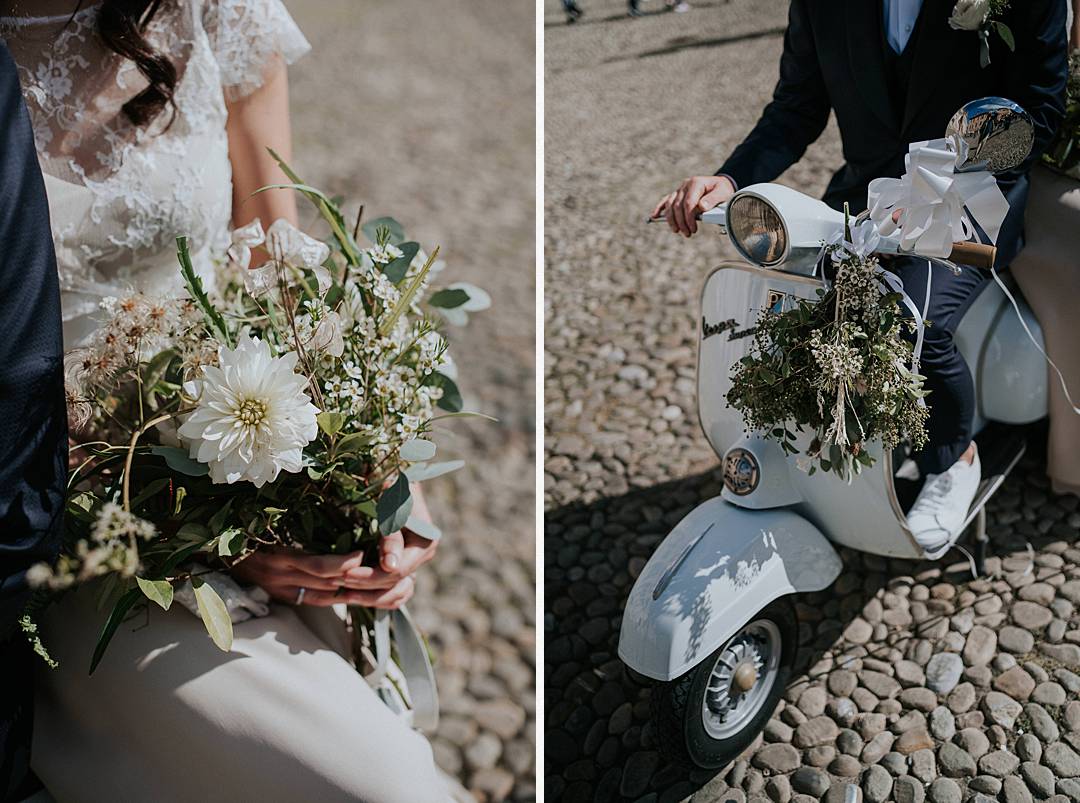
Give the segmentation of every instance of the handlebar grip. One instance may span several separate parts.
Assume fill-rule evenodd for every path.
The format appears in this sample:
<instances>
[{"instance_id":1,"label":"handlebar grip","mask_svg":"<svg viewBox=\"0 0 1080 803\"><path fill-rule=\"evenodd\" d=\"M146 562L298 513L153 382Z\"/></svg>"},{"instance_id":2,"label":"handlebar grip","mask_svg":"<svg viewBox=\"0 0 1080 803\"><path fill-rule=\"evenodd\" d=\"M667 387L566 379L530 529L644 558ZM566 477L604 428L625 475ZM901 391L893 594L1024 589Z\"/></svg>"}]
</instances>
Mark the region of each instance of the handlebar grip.
<instances>
[{"instance_id":1,"label":"handlebar grip","mask_svg":"<svg viewBox=\"0 0 1080 803\"><path fill-rule=\"evenodd\" d=\"M974 242L957 242L953 244L953 249L949 256L950 261L984 269L989 269L993 266L996 256L996 247Z\"/></svg>"}]
</instances>

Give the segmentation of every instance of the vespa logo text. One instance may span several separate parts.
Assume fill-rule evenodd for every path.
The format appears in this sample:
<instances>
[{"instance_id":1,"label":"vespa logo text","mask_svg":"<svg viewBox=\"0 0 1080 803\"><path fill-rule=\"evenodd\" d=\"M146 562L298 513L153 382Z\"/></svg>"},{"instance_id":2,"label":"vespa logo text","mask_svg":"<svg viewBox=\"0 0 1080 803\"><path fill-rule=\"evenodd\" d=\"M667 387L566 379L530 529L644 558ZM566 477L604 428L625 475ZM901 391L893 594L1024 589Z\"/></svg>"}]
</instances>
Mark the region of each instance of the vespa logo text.
<instances>
[{"instance_id":1,"label":"vespa logo text","mask_svg":"<svg viewBox=\"0 0 1080 803\"><path fill-rule=\"evenodd\" d=\"M711 324L703 316L702 321L702 340L706 339L715 335L721 334L726 331L730 332L728 339L730 341L744 338L753 335L756 330L756 326L741 330L738 329L739 323L734 319L729 319L725 321Z\"/></svg>"}]
</instances>

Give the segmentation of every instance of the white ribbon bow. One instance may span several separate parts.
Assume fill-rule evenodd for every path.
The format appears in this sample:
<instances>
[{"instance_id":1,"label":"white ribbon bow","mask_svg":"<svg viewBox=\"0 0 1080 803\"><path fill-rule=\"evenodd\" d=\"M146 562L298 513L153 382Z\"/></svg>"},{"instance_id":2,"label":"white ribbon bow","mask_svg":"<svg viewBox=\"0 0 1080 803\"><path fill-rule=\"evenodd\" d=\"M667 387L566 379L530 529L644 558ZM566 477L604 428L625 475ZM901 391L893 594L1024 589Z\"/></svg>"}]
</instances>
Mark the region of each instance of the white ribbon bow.
<instances>
[{"instance_id":1,"label":"white ribbon bow","mask_svg":"<svg viewBox=\"0 0 1080 803\"><path fill-rule=\"evenodd\" d=\"M979 225L991 241L995 242L1009 207L993 175L987 172L956 173L957 153L952 139L942 139L911 143L906 159L906 170L903 178L877 178L868 185L868 205L871 219L884 237L900 229L900 250L935 257L948 258L954 242L969 240L975 232L975 223ZM901 210L898 221L893 221L893 212Z\"/></svg>"}]
</instances>

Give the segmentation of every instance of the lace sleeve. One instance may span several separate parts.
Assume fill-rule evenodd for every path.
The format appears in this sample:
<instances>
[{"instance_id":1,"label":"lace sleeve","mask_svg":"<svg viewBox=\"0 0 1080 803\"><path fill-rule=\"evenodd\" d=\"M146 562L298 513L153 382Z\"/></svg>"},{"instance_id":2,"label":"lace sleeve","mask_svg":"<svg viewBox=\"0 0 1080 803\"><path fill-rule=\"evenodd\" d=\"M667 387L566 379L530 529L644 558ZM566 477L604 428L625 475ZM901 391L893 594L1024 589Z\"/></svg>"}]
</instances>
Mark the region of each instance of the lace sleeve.
<instances>
[{"instance_id":1,"label":"lace sleeve","mask_svg":"<svg viewBox=\"0 0 1080 803\"><path fill-rule=\"evenodd\" d=\"M311 49L310 45L280 0L209 0L204 13L204 25L220 70L226 100L231 101L244 97L260 87L270 72L281 62L291 64Z\"/></svg>"}]
</instances>

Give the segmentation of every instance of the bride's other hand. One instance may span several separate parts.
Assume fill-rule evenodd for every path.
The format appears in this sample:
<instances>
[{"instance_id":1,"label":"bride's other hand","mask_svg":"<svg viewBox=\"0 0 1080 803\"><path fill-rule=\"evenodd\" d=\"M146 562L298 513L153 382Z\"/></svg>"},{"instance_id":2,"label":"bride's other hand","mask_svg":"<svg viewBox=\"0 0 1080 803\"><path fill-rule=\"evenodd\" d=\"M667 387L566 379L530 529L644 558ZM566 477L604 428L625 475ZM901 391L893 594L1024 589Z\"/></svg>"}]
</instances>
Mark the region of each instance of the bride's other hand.
<instances>
[{"instance_id":1,"label":"bride's other hand","mask_svg":"<svg viewBox=\"0 0 1080 803\"><path fill-rule=\"evenodd\" d=\"M344 576L351 570L361 568L365 553L359 551L345 555L308 555L291 550L276 551L259 550L232 567L231 574L240 581L260 586L276 601L292 604L297 602L301 587L305 589L303 603L323 607L339 603L368 605L373 592L345 588ZM386 594L385 589L373 593Z\"/></svg>"},{"instance_id":2,"label":"bride's other hand","mask_svg":"<svg viewBox=\"0 0 1080 803\"><path fill-rule=\"evenodd\" d=\"M734 194L736 188L730 179L725 176L695 176L686 179L676 191L663 197L653 210L651 217L656 218L664 216L672 232L689 237L697 232L696 216L725 202Z\"/></svg>"}]
</instances>

